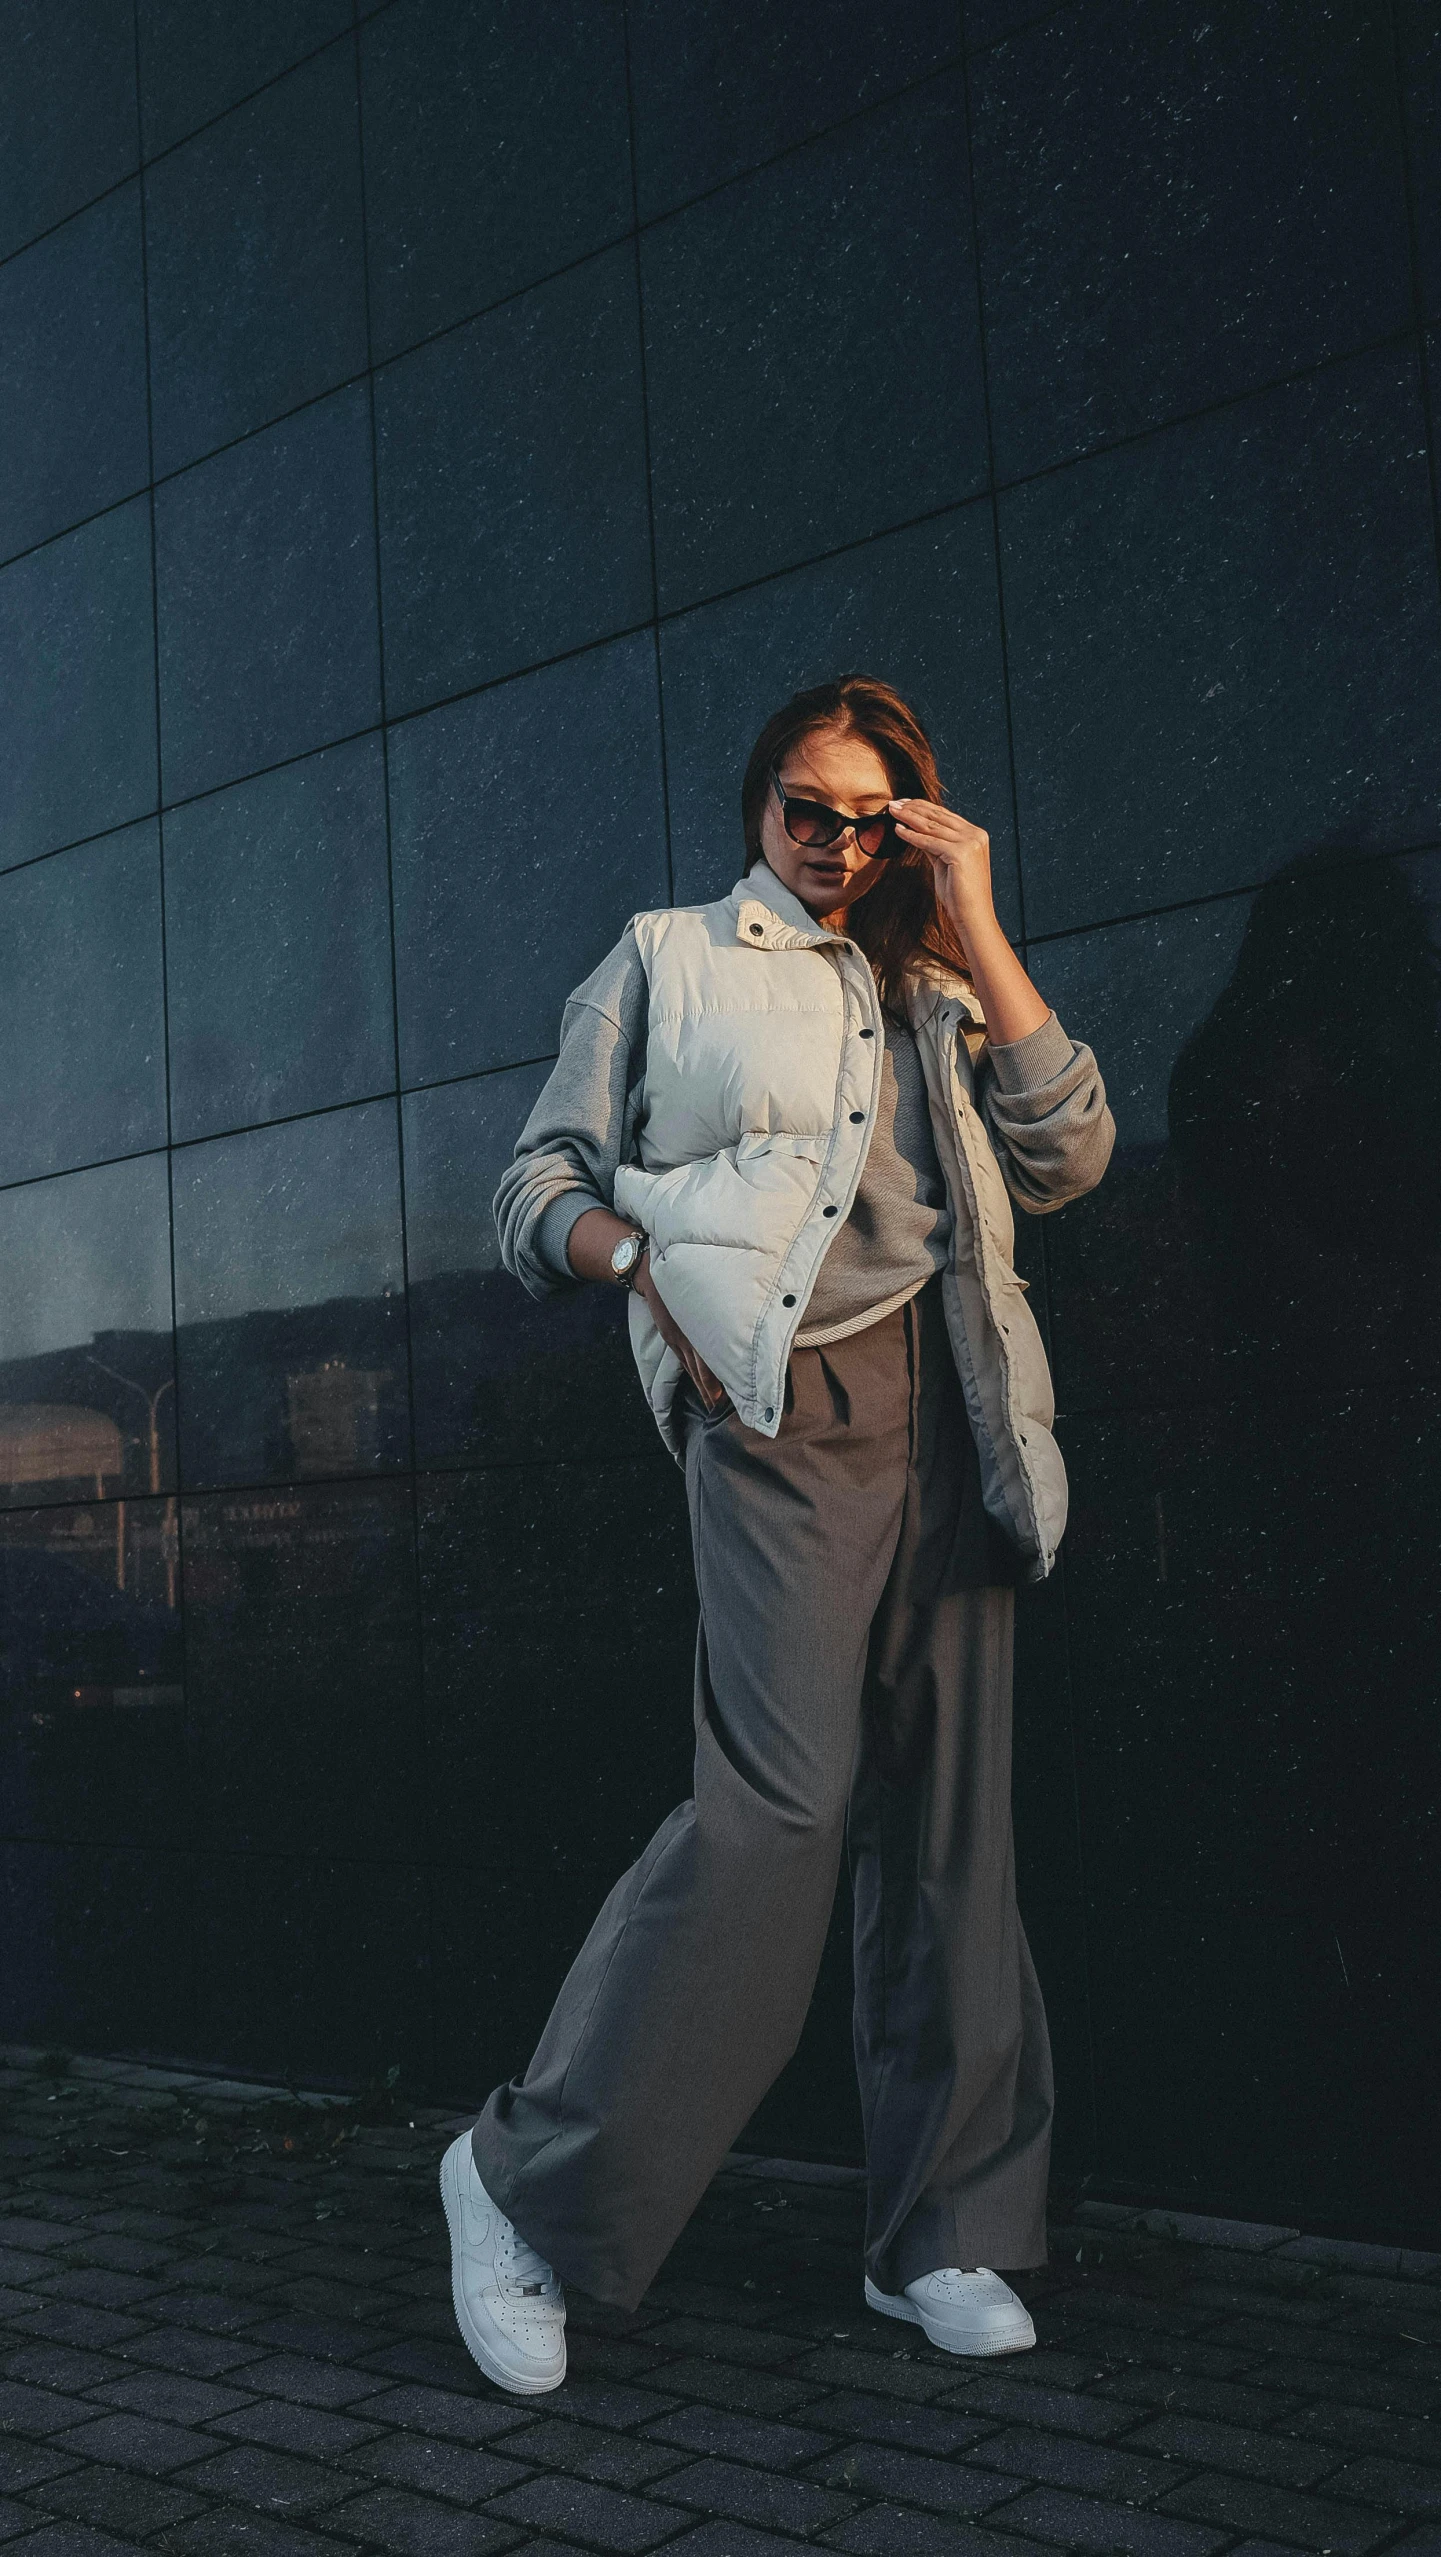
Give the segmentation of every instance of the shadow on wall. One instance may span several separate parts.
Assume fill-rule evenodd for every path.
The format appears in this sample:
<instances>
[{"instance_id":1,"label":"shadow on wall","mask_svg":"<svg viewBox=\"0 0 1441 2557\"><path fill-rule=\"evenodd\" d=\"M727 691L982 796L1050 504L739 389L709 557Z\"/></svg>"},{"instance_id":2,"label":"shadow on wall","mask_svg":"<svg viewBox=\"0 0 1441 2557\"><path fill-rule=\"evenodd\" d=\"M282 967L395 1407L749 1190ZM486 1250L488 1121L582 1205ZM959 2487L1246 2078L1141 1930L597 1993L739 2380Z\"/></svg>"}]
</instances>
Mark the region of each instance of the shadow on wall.
<instances>
[{"instance_id":1,"label":"shadow on wall","mask_svg":"<svg viewBox=\"0 0 1441 2557\"><path fill-rule=\"evenodd\" d=\"M1256 894L1232 978L1207 1020L1182 1049L1170 1079L1168 1114L1179 1223L1212 1306L1216 1333L1238 1363L1261 1359L1276 1382L1324 1383L1311 1352L1323 1354L1336 1386L1348 1384L1346 1343L1367 1344L1370 1353L1433 1356L1436 1262L1441 1246L1441 963L1425 898L1402 862L1338 860L1338 847L1324 846L1288 864Z\"/></svg>"},{"instance_id":2,"label":"shadow on wall","mask_svg":"<svg viewBox=\"0 0 1441 2557\"><path fill-rule=\"evenodd\" d=\"M1081 1806L1100 2177L1112 2186L1427 2239L1441 2048L1416 2019L1441 2014L1434 1828L1437 1793L1438 1284L1441 1280L1441 975L1434 942L1441 855L1359 858L1331 839L1288 864L1248 901L1095 936L1118 961L1111 1021L1085 1020L1101 1054L1114 1034L1122 1143L1103 1189L1047 1235L1064 1448L1074 1489L1065 1571Z\"/></svg>"}]
</instances>

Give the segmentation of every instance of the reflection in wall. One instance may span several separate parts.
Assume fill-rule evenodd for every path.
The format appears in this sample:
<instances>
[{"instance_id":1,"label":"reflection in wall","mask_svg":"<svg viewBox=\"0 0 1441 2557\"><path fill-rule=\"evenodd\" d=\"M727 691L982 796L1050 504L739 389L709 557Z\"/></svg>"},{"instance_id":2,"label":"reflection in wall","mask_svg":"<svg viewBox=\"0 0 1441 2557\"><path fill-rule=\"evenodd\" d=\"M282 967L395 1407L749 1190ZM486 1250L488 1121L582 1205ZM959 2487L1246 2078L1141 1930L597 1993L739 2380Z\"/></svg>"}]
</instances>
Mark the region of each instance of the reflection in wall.
<instances>
[{"instance_id":1,"label":"reflection in wall","mask_svg":"<svg viewBox=\"0 0 1441 2557\"><path fill-rule=\"evenodd\" d=\"M1441 1934L1436 1861L1441 754L1435 423L1441 314L1436 30L1415 0L1193 13L1121 0L827 8L613 0L570 9L431 0L228 10L87 0L8 14L0 49L0 589L0 2030L25 2038L479 2098L524 2056L598 1898L688 1784L694 1603L680 1485L635 1386L621 1303L595 1289L535 1305L499 1270L489 1197L555 1051L561 1004L639 907L724 889L739 870L736 779L757 724L790 688L855 665L897 681L930 721L955 802L989 830L999 903L1041 986L1102 1059L1121 1137L1103 1188L1019 1239L1052 1350L1074 1509L1060 1570L1021 1606L1016 1769L1021 1893L1058 2050L1060 2167L1099 2190L1435 2245ZM771 2149L856 2154L843 1904L802 2051L751 2129Z\"/></svg>"}]
</instances>

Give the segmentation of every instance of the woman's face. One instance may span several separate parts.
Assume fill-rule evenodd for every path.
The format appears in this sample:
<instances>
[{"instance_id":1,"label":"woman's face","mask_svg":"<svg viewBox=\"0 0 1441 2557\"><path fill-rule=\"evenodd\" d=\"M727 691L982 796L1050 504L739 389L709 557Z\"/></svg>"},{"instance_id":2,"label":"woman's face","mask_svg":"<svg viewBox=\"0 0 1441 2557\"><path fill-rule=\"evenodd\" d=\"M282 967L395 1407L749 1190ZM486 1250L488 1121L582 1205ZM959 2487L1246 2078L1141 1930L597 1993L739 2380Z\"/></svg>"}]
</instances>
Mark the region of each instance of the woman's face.
<instances>
[{"instance_id":1,"label":"woman's face","mask_svg":"<svg viewBox=\"0 0 1441 2557\"><path fill-rule=\"evenodd\" d=\"M781 803L770 783L761 824L761 849L770 869L819 920L838 916L877 881L887 864L860 853L849 831L830 845L807 848L794 842L785 830ZM858 735L825 728L814 730L784 752L777 767L786 792L810 798L849 816L873 814L884 808L894 793L890 777L876 749Z\"/></svg>"}]
</instances>

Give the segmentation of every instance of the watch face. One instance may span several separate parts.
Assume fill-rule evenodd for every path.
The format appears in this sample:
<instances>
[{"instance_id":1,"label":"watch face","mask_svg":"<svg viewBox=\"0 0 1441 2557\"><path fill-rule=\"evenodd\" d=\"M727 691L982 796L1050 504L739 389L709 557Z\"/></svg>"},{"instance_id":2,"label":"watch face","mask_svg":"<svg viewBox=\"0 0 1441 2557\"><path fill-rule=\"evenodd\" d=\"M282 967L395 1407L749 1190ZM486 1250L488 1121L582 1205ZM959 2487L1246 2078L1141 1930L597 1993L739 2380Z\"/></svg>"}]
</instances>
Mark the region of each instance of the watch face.
<instances>
[{"instance_id":1,"label":"watch face","mask_svg":"<svg viewBox=\"0 0 1441 2557\"><path fill-rule=\"evenodd\" d=\"M639 1255L639 1243L637 1237L631 1236L622 1239L614 1249L611 1257L612 1267L618 1275L626 1273L631 1269Z\"/></svg>"}]
</instances>

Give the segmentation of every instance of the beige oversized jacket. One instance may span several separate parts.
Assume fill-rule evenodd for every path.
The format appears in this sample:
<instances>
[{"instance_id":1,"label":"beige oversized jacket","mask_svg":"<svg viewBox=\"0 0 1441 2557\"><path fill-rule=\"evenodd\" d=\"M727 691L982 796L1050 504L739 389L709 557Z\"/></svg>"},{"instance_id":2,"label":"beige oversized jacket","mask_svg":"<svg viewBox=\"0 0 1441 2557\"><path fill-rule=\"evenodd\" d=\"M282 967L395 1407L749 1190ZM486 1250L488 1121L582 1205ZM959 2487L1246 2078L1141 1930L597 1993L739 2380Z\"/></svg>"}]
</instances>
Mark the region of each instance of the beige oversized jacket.
<instances>
[{"instance_id":1,"label":"beige oversized jacket","mask_svg":"<svg viewBox=\"0 0 1441 2557\"><path fill-rule=\"evenodd\" d=\"M875 1120L884 1022L870 966L854 942L822 928L762 861L723 898L699 907L660 909L634 917L621 946L567 1003L559 1060L521 1135L494 1202L504 1262L537 1296L565 1284L564 1239L577 1215L600 1199L647 1229L656 1289L727 1390L743 1424L769 1436L779 1429L786 1363L826 1246L849 1212ZM1013 1265L1012 1198L1030 1213L1049 1213L1100 1181L1115 1134L1095 1058L1051 1018L1023 1041L990 1047L972 988L954 974L929 966L914 973L906 992L954 1221L953 1261L941 1279L948 1329L979 1450L986 1507L1019 1549L1026 1578L1046 1577L1066 1521L1066 1475L1051 1431L1054 1403L1044 1347ZM662 1438L680 1455L675 1399L683 1374L639 1296L628 1300L633 1351Z\"/></svg>"}]
</instances>

